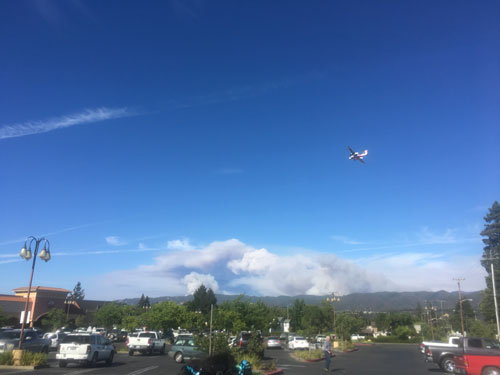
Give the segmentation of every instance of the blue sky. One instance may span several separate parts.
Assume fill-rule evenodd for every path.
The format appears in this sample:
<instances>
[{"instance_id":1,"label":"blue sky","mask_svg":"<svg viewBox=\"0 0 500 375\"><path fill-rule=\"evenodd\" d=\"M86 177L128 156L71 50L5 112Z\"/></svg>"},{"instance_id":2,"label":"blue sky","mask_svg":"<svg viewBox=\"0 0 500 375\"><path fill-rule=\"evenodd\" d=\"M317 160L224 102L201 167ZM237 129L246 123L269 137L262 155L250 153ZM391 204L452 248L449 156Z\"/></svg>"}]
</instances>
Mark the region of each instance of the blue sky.
<instances>
[{"instance_id":1,"label":"blue sky","mask_svg":"<svg viewBox=\"0 0 500 375\"><path fill-rule=\"evenodd\" d=\"M141 296L182 295L192 292L201 282L221 293L244 293L256 295L351 293L363 291L456 290L454 278L465 277L464 290L483 289L485 271L480 267L482 218L500 193L499 153L500 123L500 4L495 1L383 1L270 1L40 1L4 1L0 15L0 197L0 293L10 294L12 289L29 283L30 264L17 255L27 235L46 236L51 243L52 261L37 263L33 284L71 289L79 280L91 300ZM347 146L369 150L365 165L348 160Z\"/></svg>"}]
</instances>

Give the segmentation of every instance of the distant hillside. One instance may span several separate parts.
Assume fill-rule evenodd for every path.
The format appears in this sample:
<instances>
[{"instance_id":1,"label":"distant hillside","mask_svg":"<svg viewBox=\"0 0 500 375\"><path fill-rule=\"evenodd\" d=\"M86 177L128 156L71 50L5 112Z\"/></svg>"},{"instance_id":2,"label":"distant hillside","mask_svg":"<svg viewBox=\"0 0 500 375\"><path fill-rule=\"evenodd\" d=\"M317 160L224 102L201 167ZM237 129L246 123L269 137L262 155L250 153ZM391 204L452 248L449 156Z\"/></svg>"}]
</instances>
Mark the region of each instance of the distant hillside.
<instances>
[{"instance_id":1,"label":"distant hillside","mask_svg":"<svg viewBox=\"0 0 500 375\"><path fill-rule=\"evenodd\" d=\"M444 291L432 292L420 291L422 292L387 292L365 293L356 293L342 296L336 306L337 311L370 311L374 312L405 311L414 310L419 302L423 308L429 302L439 309L448 310L454 308L458 300L458 292L448 292ZM293 305L295 299L303 299L306 304L319 304L327 298L327 296L298 295L298 296L261 297L249 296L244 296L244 299L252 302L261 301L270 306L280 306L284 307ZM150 298L151 304L163 301L173 301L177 303L183 303L192 299L192 296L178 296L168 297L160 297ZM462 298L466 299L470 299L474 309L478 308L481 298L480 290L475 292L462 292ZM239 295L226 295L216 294L218 303L235 300ZM138 303L139 298L131 298L115 301L133 305Z\"/></svg>"}]
</instances>

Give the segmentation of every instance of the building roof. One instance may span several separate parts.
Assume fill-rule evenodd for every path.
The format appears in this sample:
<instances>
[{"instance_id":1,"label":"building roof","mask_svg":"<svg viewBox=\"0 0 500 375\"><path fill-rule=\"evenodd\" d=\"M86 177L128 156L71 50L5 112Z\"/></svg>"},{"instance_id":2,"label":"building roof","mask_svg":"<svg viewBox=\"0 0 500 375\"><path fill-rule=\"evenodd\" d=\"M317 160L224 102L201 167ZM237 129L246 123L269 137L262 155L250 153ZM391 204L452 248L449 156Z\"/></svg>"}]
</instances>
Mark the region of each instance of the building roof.
<instances>
[{"instance_id":1,"label":"building roof","mask_svg":"<svg viewBox=\"0 0 500 375\"><path fill-rule=\"evenodd\" d=\"M51 291L58 292L71 293L71 291L66 289L61 288L57 288L40 286L32 286L31 288L31 292L42 291ZM13 292L17 293L20 292L26 292L28 291L28 287L22 287L14 289L13 288Z\"/></svg>"}]
</instances>

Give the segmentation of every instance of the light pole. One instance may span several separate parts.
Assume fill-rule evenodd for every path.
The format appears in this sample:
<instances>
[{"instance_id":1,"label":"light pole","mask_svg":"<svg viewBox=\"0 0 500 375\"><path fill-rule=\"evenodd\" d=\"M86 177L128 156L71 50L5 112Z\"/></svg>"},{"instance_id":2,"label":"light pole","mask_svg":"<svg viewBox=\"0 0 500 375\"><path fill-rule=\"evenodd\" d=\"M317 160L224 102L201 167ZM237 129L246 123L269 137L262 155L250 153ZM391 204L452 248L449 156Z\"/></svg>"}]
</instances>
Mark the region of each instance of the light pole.
<instances>
[{"instance_id":1,"label":"light pole","mask_svg":"<svg viewBox=\"0 0 500 375\"><path fill-rule=\"evenodd\" d=\"M23 318L22 319L22 323L19 344L19 349L22 349L23 336L27 314L32 282L39 246L40 242L44 242L43 248L39 255L41 259L47 262L51 259L50 252L50 244L48 240L42 237L38 239L33 236L29 236L26 240L24 245L19 255L24 259L28 261L33 257L32 267L26 300ZM31 250L31 244L35 241L35 248L33 256ZM33 312L30 313L33 315Z\"/></svg>"},{"instance_id":2,"label":"light pole","mask_svg":"<svg viewBox=\"0 0 500 375\"><path fill-rule=\"evenodd\" d=\"M492 280L493 296L494 300L495 312L497 327L497 338L500 338L500 323L498 310L498 306L496 292L495 278L494 271L494 260L498 260L498 258L492 256L492 253L490 249L490 257L485 259L491 261L491 274Z\"/></svg>"},{"instance_id":3,"label":"light pole","mask_svg":"<svg viewBox=\"0 0 500 375\"><path fill-rule=\"evenodd\" d=\"M335 297L335 292L332 292L331 297L327 297L326 301L332 304L332 305L334 317L333 324L333 330L336 335L336 313L334 303L340 301L340 299L339 297Z\"/></svg>"},{"instance_id":4,"label":"light pole","mask_svg":"<svg viewBox=\"0 0 500 375\"><path fill-rule=\"evenodd\" d=\"M453 280L456 280L458 284L459 300L460 315L461 321L461 331L463 337L464 335L464 325L463 316L462 301L463 303L461 292L461 281L465 280L465 278L457 278Z\"/></svg>"}]
</instances>

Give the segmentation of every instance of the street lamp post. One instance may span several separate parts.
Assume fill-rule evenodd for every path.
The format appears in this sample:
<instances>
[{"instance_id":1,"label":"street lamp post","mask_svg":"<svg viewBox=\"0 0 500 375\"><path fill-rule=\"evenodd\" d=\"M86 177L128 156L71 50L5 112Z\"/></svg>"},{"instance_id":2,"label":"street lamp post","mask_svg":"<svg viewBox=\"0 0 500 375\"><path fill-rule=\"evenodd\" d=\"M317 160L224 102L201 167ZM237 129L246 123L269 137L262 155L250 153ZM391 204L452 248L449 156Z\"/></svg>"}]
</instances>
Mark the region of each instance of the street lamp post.
<instances>
[{"instance_id":1,"label":"street lamp post","mask_svg":"<svg viewBox=\"0 0 500 375\"><path fill-rule=\"evenodd\" d=\"M19 349L23 348L22 347L23 337L26 320L31 289L33 276L40 242L44 242L42 251L40 253L39 257L47 263L51 258L50 253L50 244L48 240L42 237L38 239L33 236L29 236L26 240L24 245L19 255L24 259L28 261L33 257L32 268L31 273L25 305L24 314L22 320L21 330L19 344ZM35 241L35 248L33 256L31 250L31 244ZM31 315L34 313L32 311Z\"/></svg>"},{"instance_id":2,"label":"street lamp post","mask_svg":"<svg viewBox=\"0 0 500 375\"><path fill-rule=\"evenodd\" d=\"M333 328L335 335L336 333L336 313L334 303L340 301L340 299L339 297L335 297L335 292L332 292L331 297L327 297L326 301L332 304L332 305L334 317L333 324Z\"/></svg>"}]
</instances>

